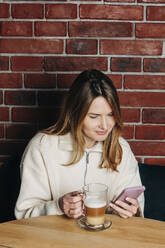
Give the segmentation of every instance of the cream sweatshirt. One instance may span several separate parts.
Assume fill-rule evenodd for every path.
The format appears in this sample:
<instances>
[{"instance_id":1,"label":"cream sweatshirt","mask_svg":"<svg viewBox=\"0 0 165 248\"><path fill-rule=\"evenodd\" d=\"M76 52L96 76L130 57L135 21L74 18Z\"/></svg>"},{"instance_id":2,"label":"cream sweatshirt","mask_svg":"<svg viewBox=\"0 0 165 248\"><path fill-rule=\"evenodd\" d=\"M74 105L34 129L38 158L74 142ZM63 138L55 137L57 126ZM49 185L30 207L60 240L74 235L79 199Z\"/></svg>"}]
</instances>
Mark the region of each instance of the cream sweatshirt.
<instances>
[{"instance_id":1,"label":"cream sweatshirt","mask_svg":"<svg viewBox=\"0 0 165 248\"><path fill-rule=\"evenodd\" d=\"M22 157L20 168L21 170L21 184L20 193L16 203L15 212L16 218L19 219L44 215L59 215L63 214L59 207L58 202L59 198L65 194L73 191L82 189L84 184L93 183L102 183L107 185L109 189L108 195L109 201L114 200L124 188L128 187L141 185L141 181L137 162L126 140L122 138L119 139L123 152L122 160L118 167L118 172L114 171L109 171L105 168L97 168L101 160L102 150L102 143L98 142L95 146L90 149L85 150L83 157L78 163L70 166L65 166L65 164L69 162L72 156L73 150L72 142L70 134L65 135L63 136L49 135L42 133L37 133L32 139L27 146ZM140 207L143 214L144 204L144 195L142 194L139 198Z\"/></svg>"}]
</instances>

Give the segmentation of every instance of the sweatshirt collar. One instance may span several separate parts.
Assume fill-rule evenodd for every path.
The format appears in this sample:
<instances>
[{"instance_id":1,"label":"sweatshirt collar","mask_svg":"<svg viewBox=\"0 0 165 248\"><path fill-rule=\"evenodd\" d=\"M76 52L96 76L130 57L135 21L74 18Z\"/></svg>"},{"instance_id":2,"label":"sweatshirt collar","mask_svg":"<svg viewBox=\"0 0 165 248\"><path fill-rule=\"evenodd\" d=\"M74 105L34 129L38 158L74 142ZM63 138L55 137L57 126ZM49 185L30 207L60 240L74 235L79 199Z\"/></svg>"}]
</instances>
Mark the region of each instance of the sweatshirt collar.
<instances>
[{"instance_id":1,"label":"sweatshirt collar","mask_svg":"<svg viewBox=\"0 0 165 248\"><path fill-rule=\"evenodd\" d=\"M65 135L58 136L58 145L60 149L68 151L73 151L73 144L71 136L71 134L69 133ZM97 142L96 145L95 144L92 148L88 149L87 150L91 152L102 152L103 148L103 143L101 142Z\"/></svg>"}]
</instances>

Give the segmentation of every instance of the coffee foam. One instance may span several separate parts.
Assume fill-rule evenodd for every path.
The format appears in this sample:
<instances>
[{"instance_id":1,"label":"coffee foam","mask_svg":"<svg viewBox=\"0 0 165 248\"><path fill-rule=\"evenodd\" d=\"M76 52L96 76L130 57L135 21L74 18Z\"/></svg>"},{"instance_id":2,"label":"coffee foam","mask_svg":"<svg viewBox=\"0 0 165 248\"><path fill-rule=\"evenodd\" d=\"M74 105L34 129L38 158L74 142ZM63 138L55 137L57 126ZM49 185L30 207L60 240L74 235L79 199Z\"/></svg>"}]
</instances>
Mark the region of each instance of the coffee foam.
<instances>
[{"instance_id":1,"label":"coffee foam","mask_svg":"<svg viewBox=\"0 0 165 248\"><path fill-rule=\"evenodd\" d=\"M93 208L100 208L106 206L106 201L101 200L97 199L90 198L86 198L84 202L84 204L86 207Z\"/></svg>"}]
</instances>

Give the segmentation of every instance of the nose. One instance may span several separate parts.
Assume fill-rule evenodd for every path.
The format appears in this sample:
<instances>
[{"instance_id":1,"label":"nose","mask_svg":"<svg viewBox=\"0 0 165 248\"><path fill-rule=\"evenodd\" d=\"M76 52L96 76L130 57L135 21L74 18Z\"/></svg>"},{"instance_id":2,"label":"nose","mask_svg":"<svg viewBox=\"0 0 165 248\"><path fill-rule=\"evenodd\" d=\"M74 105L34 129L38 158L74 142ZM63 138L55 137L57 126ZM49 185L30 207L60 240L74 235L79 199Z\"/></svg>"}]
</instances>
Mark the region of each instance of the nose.
<instances>
[{"instance_id":1,"label":"nose","mask_svg":"<svg viewBox=\"0 0 165 248\"><path fill-rule=\"evenodd\" d=\"M105 117L104 117L102 118L101 119L100 124L100 128L104 130L108 129L107 128L107 121Z\"/></svg>"}]
</instances>

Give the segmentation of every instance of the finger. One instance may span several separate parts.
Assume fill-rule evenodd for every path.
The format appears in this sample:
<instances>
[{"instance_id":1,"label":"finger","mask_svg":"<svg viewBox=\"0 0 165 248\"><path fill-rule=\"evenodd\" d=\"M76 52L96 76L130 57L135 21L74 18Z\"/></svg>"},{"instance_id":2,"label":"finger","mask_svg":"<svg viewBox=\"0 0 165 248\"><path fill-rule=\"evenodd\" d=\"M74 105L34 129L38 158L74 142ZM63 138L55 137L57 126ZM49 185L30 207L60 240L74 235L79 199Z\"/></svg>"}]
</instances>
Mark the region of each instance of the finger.
<instances>
[{"instance_id":1,"label":"finger","mask_svg":"<svg viewBox=\"0 0 165 248\"><path fill-rule=\"evenodd\" d=\"M82 190L79 190L71 192L71 195L74 196L80 195L84 193L83 192Z\"/></svg>"},{"instance_id":2,"label":"finger","mask_svg":"<svg viewBox=\"0 0 165 248\"><path fill-rule=\"evenodd\" d=\"M127 202L131 203L131 205L133 205L137 207L138 209L139 205L138 200L136 199L130 198L128 197L126 198Z\"/></svg>"},{"instance_id":3,"label":"finger","mask_svg":"<svg viewBox=\"0 0 165 248\"><path fill-rule=\"evenodd\" d=\"M125 219L130 218L128 216L123 214L119 213L119 216Z\"/></svg>"},{"instance_id":4,"label":"finger","mask_svg":"<svg viewBox=\"0 0 165 248\"><path fill-rule=\"evenodd\" d=\"M64 198L64 202L76 203L77 202L82 201L82 197L79 195L73 196L70 194L66 195L66 197Z\"/></svg>"},{"instance_id":5,"label":"finger","mask_svg":"<svg viewBox=\"0 0 165 248\"><path fill-rule=\"evenodd\" d=\"M69 209L65 210L65 214L70 218L77 218L81 216L82 214L82 209L80 208L76 208L78 209Z\"/></svg>"},{"instance_id":6,"label":"finger","mask_svg":"<svg viewBox=\"0 0 165 248\"><path fill-rule=\"evenodd\" d=\"M59 205L62 211L65 209L74 208L78 207L77 206L77 205L71 205L70 207L70 204L75 204L75 203L77 204L78 203L78 206L83 205L82 192L81 190L77 191L76 191L65 194L64 196L59 199Z\"/></svg>"},{"instance_id":7,"label":"finger","mask_svg":"<svg viewBox=\"0 0 165 248\"><path fill-rule=\"evenodd\" d=\"M137 211L138 207L135 199L131 199L135 201L132 201L137 205L133 205L131 202L131 204L127 204L127 203L121 201L117 201L116 204L120 206L122 209L126 210L131 213L131 216L135 215Z\"/></svg>"},{"instance_id":8,"label":"finger","mask_svg":"<svg viewBox=\"0 0 165 248\"><path fill-rule=\"evenodd\" d=\"M82 208L79 208L75 209L70 209L69 213L71 216L75 216L81 214L82 214Z\"/></svg>"},{"instance_id":9,"label":"finger","mask_svg":"<svg viewBox=\"0 0 165 248\"><path fill-rule=\"evenodd\" d=\"M129 211L133 210L134 213L135 209L136 211L138 207L138 203L137 200L131 198L131 202L130 200L129 202L127 199L130 199L130 198L125 199L127 200L127 202L119 201L116 202L116 204Z\"/></svg>"},{"instance_id":10,"label":"finger","mask_svg":"<svg viewBox=\"0 0 165 248\"><path fill-rule=\"evenodd\" d=\"M70 218L76 219L80 217L81 215L82 217L82 213L81 212L74 215L71 215Z\"/></svg>"},{"instance_id":11,"label":"finger","mask_svg":"<svg viewBox=\"0 0 165 248\"><path fill-rule=\"evenodd\" d=\"M129 211L123 208L124 207L120 205L119 206L120 202L118 202L118 205L110 203L110 205L122 218L124 216L128 218L128 217L132 217L133 216L132 212Z\"/></svg>"},{"instance_id":12,"label":"finger","mask_svg":"<svg viewBox=\"0 0 165 248\"><path fill-rule=\"evenodd\" d=\"M66 209L73 209L80 208L81 207L82 209L82 202L71 203L69 202L64 202L63 208Z\"/></svg>"},{"instance_id":13,"label":"finger","mask_svg":"<svg viewBox=\"0 0 165 248\"><path fill-rule=\"evenodd\" d=\"M121 206L123 206L121 207L131 212L133 216L134 215L136 214L139 207L139 204L137 200L132 198L126 198L126 199L128 203L129 204L121 202L120 205Z\"/></svg>"}]
</instances>

